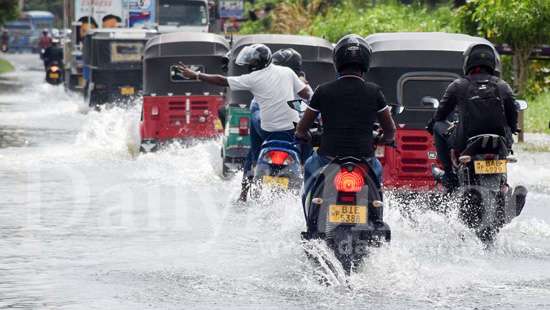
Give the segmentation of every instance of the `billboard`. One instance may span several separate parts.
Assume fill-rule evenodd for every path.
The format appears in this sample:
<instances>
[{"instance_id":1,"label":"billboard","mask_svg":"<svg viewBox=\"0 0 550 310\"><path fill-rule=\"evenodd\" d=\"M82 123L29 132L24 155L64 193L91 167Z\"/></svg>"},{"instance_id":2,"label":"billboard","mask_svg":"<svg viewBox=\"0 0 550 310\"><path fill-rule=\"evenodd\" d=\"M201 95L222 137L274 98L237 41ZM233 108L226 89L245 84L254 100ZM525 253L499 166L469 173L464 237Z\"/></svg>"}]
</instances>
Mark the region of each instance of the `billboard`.
<instances>
[{"instance_id":1,"label":"billboard","mask_svg":"<svg viewBox=\"0 0 550 310\"><path fill-rule=\"evenodd\" d=\"M101 27L101 22L104 16L109 15L114 15L120 17L122 21L121 24L124 25L126 24L126 20L123 8L122 0L75 0L75 13L76 21L82 17L91 17L95 20L99 27Z\"/></svg>"},{"instance_id":2,"label":"billboard","mask_svg":"<svg viewBox=\"0 0 550 310\"><path fill-rule=\"evenodd\" d=\"M75 0L75 14L76 20L80 19L81 17L90 16L95 20L101 29L101 26L103 17L107 15L115 15L121 19L120 26L125 27L152 27L156 22L156 0Z\"/></svg>"},{"instance_id":3,"label":"billboard","mask_svg":"<svg viewBox=\"0 0 550 310\"><path fill-rule=\"evenodd\" d=\"M219 3L219 14L220 18L230 18L243 19L244 15L244 1L242 0L220 0Z\"/></svg>"}]
</instances>

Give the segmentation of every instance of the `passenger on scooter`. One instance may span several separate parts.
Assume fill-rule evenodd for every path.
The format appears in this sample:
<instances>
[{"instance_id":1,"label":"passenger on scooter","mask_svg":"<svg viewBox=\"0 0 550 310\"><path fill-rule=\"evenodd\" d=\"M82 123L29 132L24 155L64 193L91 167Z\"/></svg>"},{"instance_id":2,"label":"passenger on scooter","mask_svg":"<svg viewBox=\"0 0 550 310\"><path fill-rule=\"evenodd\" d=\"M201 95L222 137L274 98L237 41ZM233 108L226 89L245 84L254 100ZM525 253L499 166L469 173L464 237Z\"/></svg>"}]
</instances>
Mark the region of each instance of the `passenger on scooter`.
<instances>
[{"instance_id":1,"label":"passenger on scooter","mask_svg":"<svg viewBox=\"0 0 550 310\"><path fill-rule=\"evenodd\" d=\"M272 54L270 49L262 44L253 44L242 49L237 56L236 65L248 66L249 73L244 75L227 77L196 72L183 64L179 64L178 68L185 77L202 81L216 85L228 87L234 90L246 90L252 93L260 108L262 136L283 133L294 134L295 125L299 120L298 112L290 108L287 103L295 99L296 95L306 100L310 99L312 94L310 88L305 85L291 69L272 64ZM242 189L240 199L245 202L252 178L251 171L247 171L243 176Z\"/></svg>"},{"instance_id":2,"label":"passenger on scooter","mask_svg":"<svg viewBox=\"0 0 550 310\"><path fill-rule=\"evenodd\" d=\"M45 50L43 59L45 70L47 70L48 66L52 63L56 62L57 64L61 66L63 61L63 50L61 46L60 47L60 43L59 39L55 38L53 39L52 40L52 44Z\"/></svg>"},{"instance_id":3,"label":"passenger on scooter","mask_svg":"<svg viewBox=\"0 0 550 310\"><path fill-rule=\"evenodd\" d=\"M458 154L465 149L468 138L481 134L496 134L504 137L510 150L513 143L512 133L518 132L517 122L518 114L515 104L515 99L511 87L496 75L497 57L492 46L478 42L464 52L465 59L463 69L464 77L457 79L449 85L441 100L433 118L429 122L426 128L433 135L439 161L442 163L445 173L442 182L448 192L453 191L458 185L458 179L453 170L453 159L451 155L452 148Z\"/></svg>"},{"instance_id":4,"label":"passenger on scooter","mask_svg":"<svg viewBox=\"0 0 550 310\"><path fill-rule=\"evenodd\" d=\"M357 35L351 34L340 39L333 52L333 59L339 78L334 81L323 84L317 88L307 109L297 128L296 137L301 140L308 140L312 138L308 130L320 112L323 124L320 148L305 162L304 193L308 193L318 172L331 161L331 158L338 156L351 156L361 158L366 158L378 179L374 181L379 184L382 176L382 166L374 155L373 132L374 123L378 120L385 133L381 140L386 144L393 144L396 127L383 94L379 86L364 80L363 75L368 71L371 54L371 48L363 38Z\"/></svg>"},{"instance_id":5,"label":"passenger on scooter","mask_svg":"<svg viewBox=\"0 0 550 310\"><path fill-rule=\"evenodd\" d=\"M249 173L255 165L258 158L262 142L267 138L262 135L260 116L260 109L258 104L255 99L253 99L250 106L251 120L251 129L250 131L251 147L244 164L244 169L245 173ZM278 50L278 51L273 54L273 64L286 67L292 69L296 74L306 85L311 93L313 93L313 91L305 78L305 73L302 69L302 55L292 48ZM311 146L304 144L301 145L302 161L305 161L311 154Z\"/></svg>"}]
</instances>

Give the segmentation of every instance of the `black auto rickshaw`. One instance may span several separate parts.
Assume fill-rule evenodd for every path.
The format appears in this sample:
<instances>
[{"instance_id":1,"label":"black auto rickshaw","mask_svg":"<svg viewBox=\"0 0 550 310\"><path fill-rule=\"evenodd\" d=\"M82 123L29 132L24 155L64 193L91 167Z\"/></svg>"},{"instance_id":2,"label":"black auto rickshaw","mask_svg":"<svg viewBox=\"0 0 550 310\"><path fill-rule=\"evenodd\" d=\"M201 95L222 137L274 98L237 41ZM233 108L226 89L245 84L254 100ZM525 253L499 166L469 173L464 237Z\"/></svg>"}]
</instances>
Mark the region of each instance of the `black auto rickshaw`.
<instances>
[{"instance_id":1,"label":"black auto rickshaw","mask_svg":"<svg viewBox=\"0 0 550 310\"><path fill-rule=\"evenodd\" d=\"M142 64L143 52L146 42L152 37L156 35L156 31L137 29L107 29L91 30L83 40L83 76L85 80L85 99L90 106L96 106L108 103L115 104L129 102L138 95L142 88Z\"/></svg>"},{"instance_id":2,"label":"black auto rickshaw","mask_svg":"<svg viewBox=\"0 0 550 310\"><path fill-rule=\"evenodd\" d=\"M472 43L489 43L486 39L461 34L439 33L381 33L368 36L366 40L371 45L373 53L367 78L381 87L388 103L394 107L394 116L397 126L396 140L398 148L378 147L376 154L384 165L384 185L389 188L412 190L431 190L435 185L431 167L437 164L437 155L431 135L424 128L433 115L438 102L449 84L463 74L463 53Z\"/></svg>"},{"instance_id":3,"label":"black auto rickshaw","mask_svg":"<svg viewBox=\"0 0 550 310\"><path fill-rule=\"evenodd\" d=\"M303 59L303 69L312 88L315 89L318 85L336 78L335 71L332 60L332 51L333 47L331 43L321 38L309 36L269 34L260 34L258 35L248 35L240 37L233 44L229 58L228 71L228 76L236 76L248 73L247 68L235 63L238 53L246 46L258 43L266 44L274 52L280 49L293 48L301 54ZM249 108L253 95L247 91L229 91L226 99L226 109L225 134L221 153L223 160L223 173L225 177L231 170L240 168L246 157L250 146L249 134L250 126L250 117Z\"/></svg>"},{"instance_id":4,"label":"black auto rickshaw","mask_svg":"<svg viewBox=\"0 0 550 310\"><path fill-rule=\"evenodd\" d=\"M145 47L143 76L144 88L142 117L140 126L141 144L142 151L153 151L160 145L171 140L188 140L212 138L221 135L223 128L218 116L218 110L223 105L226 88L212 85L195 80L188 79L178 74L174 67L181 61L197 71L210 74L225 74L227 61L226 55L229 50L229 44L224 37L209 33L174 32L160 35L150 40Z\"/></svg>"}]
</instances>

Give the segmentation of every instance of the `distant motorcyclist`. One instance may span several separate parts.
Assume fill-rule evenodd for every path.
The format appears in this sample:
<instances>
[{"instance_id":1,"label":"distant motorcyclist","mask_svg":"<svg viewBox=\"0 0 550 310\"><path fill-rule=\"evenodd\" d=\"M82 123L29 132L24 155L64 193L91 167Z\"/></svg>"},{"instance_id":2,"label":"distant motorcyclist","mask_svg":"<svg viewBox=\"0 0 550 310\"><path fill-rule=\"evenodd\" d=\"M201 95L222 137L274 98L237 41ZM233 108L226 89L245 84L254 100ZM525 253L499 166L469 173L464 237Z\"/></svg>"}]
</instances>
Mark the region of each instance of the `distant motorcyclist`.
<instances>
[{"instance_id":1,"label":"distant motorcyclist","mask_svg":"<svg viewBox=\"0 0 550 310\"><path fill-rule=\"evenodd\" d=\"M482 43L475 43L464 52L465 59L463 69L464 77L458 79L451 83L444 94L434 115L427 126L427 130L433 135L439 161L442 163L445 173L442 184L449 191L454 190L458 184L458 179L453 170L453 160L451 156L451 148L458 154L464 150L468 139L476 135L485 134L495 134L505 137L510 150L513 142L512 134L518 131L517 123L518 115L512 90L508 84L496 76L497 56L492 46Z\"/></svg>"},{"instance_id":2,"label":"distant motorcyclist","mask_svg":"<svg viewBox=\"0 0 550 310\"><path fill-rule=\"evenodd\" d=\"M59 39L55 38L53 39L52 40L52 44L45 50L43 59L44 63L44 66L46 70L52 63L56 63L60 66L62 65L63 59L63 50L61 46L60 47L60 43Z\"/></svg>"},{"instance_id":3,"label":"distant motorcyclist","mask_svg":"<svg viewBox=\"0 0 550 310\"><path fill-rule=\"evenodd\" d=\"M8 50L9 42L9 35L8 31L4 30L3 29L1 40L1 49L4 53L5 52Z\"/></svg>"},{"instance_id":4,"label":"distant motorcyclist","mask_svg":"<svg viewBox=\"0 0 550 310\"><path fill-rule=\"evenodd\" d=\"M38 45L41 55L43 58L43 54L48 47L52 44L52 38L49 34L49 33L48 29L44 29L42 32L42 35L39 40Z\"/></svg>"},{"instance_id":5,"label":"distant motorcyclist","mask_svg":"<svg viewBox=\"0 0 550 310\"><path fill-rule=\"evenodd\" d=\"M333 59L339 78L334 81L323 84L317 88L306 111L297 128L296 135L299 139L307 140L311 138L308 131L318 114L321 114L323 126L320 148L305 162L304 187L304 194L308 193L319 170L331 162L331 158L338 156L351 156L367 159L378 180L374 181L380 184L382 175L382 166L374 155L373 130L374 124L377 120L384 131L383 143L391 144L394 140L395 125L381 89L378 85L364 81L363 76L369 69L371 54L371 49L368 43L360 36L352 34L340 39L334 49L333 54Z\"/></svg>"},{"instance_id":6,"label":"distant motorcyclist","mask_svg":"<svg viewBox=\"0 0 550 310\"><path fill-rule=\"evenodd\" d=\"M244 165L244 171L249 172L255 164L258 158L261 145L265 138L262 134L260 116L260 109L258 103L253 99L250 106L251 118L251 128L250 132L251 146ZM282 49L275 52L272 57L273 61L273 64L290 68L294 71L297 75L307 86L312 94L313 91L305 78L305 73L302 69L302 58L301 54L292 48ZM311 148L304 145L302 145L302 155L308 157L311 153ZM306 158L301 158L305 161Z\"/></svg>"},{"instance_id":7,"label":"distant motorcyclist","mask_svg":"<svg viewBox=\"0 0 550 310\"><path fill-rule=\"evenodd\" d=\"M286 133L293 134L295 125L299 120L298 112L288 106L287 102L294 100L297 95L304 99L309 99L311 95L310 88L289 68L272 64L272 54L270 49L262 44L253 44L242 49L237 56L236 64L242 66L248 66L249 73L244 75L227 77L196 72L181 63L178 68L183 75L188 78L204 81L215 85L229 87L233 90L246 90L252 93L260 108L261 122L261 129L264 137L278 133ZM250 171L244 172L240 200L245 201L253 177Z\"/></svg>"}]
</instances>

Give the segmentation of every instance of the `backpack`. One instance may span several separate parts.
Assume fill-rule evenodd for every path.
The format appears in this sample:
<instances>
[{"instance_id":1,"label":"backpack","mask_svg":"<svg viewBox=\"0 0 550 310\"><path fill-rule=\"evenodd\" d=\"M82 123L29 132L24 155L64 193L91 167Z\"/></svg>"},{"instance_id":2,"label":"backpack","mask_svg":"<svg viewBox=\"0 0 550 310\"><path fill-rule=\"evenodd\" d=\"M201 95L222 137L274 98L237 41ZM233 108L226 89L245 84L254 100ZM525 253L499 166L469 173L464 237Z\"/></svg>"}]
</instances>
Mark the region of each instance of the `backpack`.
<instances>
[{"instance_id":1,"label":"backpack","mask_svg":"<svg viewBox=\"0 0 550 310\"><path fill-rule=\"evenodd\" d=\"M463 129L463 139L466 140L474 136L482 134L496 134L502 136L506 136L506 128L507 124L503 100L500 94L499 87L497 83L498 79L478 80L473 80L466 76L466 78L469 82L463 101L460 121Z\"/></svg>"}]
</instances>

